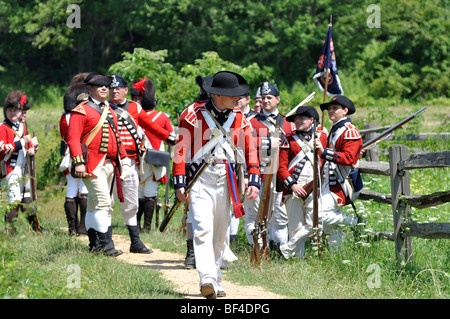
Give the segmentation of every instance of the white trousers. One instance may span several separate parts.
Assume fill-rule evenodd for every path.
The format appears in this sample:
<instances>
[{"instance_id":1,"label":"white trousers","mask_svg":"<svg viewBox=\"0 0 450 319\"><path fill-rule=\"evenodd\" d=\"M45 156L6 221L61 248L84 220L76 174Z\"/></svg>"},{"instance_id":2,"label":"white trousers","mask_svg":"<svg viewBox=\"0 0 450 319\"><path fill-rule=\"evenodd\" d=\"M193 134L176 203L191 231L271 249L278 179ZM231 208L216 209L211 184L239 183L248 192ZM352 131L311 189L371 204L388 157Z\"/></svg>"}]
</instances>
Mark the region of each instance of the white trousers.
<instances>
[{"instance_id":1,"label":"white trousers","mask_svg":"<svg viewBox=\"0 0 450 319\"><path fill-rule=\"evenodd\" d=\"M79 178L74 178L69 173L66 177L67 184L66 195L67 198L75 198L80 194L86 194L89 192L88 191L83 181L83 179Z\"/></svg>"},{"instance_id":2,"label":"white trousers","mask_svg":"<svg viewBox=\"0 0 450 319\"><path fill-rule=\"evenodd\" d=\"M134 160L132 158L131 165L129 175L125 179L121 181L123 197L124 197L124 202L120 202L121 212L124 219L126 225L133 226L137 226L137 213L139 205L138 193L139 183L138 169L136 165ZM114 182L114 198L117 198L117 189L116 182Z\"/></svg>"},{"instance_id":3,"label":"white trousers","mask_svg":"<svg viewBox=\"0 0 450 319\"><path fill-rule=\"evenodd\" d=\"M342 212L342 207L340 207L334 194L330 191L327 183L322 189L322 193L319 199L319 228L323 227L323 232L329 236L328 244L331 252L335 252L342 243L343 232L340 225L355 226L357 222L357 217L348 215ZM304 252L304 244L308 239L309 236L313 234L312 220L313 200L311 194L303 204L303 200L297 198L293 196L286 202L289 211L299 210L302 205L305 210L304 218L304 223L298 220L297 227L287 243L279 247L284 257L301 257Z\"/></svg>"},{"instance_id":4,"label":"white trousers","mask_svg":"<svg viewBox=\"0 0 450 319\"><path fill-rule=\"evenodd\" d=\"M282 196L282 192L275 192L274 207L273 212L268 214L270 218L268 229L268 237L277 243L285 243L288 239L288 230L287 226L288 220L286 209L284 205L281 205ZM253 245L253 240L252 233L258 216L261 199L265 181L261 183L259 195L256 199L252 200L245 199L243 204L245 212L244 218L245 224L245 229L249 245ZM273 184L270 190L273 190Z\"/></svg>"},{"instance_id":5,"label":"white trousers","mask_svg":"<svg viewBox=\"0 0 450 319\"><path fill-rule=\"evenodd\" d=\"M88 230L92 228L99 232L103 233L107 232L108 228L111 224L111 216L113 209L113 201L111 195L111 186L114 175L114 166L108 159L98 172L97 177L90 177L82 179L84 182L89 194L87 200L87 210L85 219L86 229Z\"/></svg>"},{"instance_id":6,"label":"white trousers","mask_svg":"<svg viewBox=\"0 0 450 319\"><path fill-rule=\"evenodd\" d=\"M305 235L306 225L313 226L313 199L312 195L309 196L304 200L294 195L291 195L286 197L285 203L288 219L289 240L285 244L280 246L280 249L285 257L304 257L304 248L306 240ZM308 236L309 234L309 227L308 229Z\"/></svg>"},{"instance_id":7,"label":"white trousers","mask_svg":"<svg viewBox=\"0 0 450 319\"><path fill-rule=\"evenodd\" d=\"M1 185L2 189L6 191L8 199L8 204L11 204L22 201L23 190L24 188L23 176L23 172L22 167L16 166L12 172L11 172L5 177L1 181Z\"/></svg>"},{"instance_id":8,"label":"white trousers","mask_svg":"<svg viewBox=\"0 0 450 319\"><path fill-rule=\"evenodd\" d=\"M158 182L154 180L154 176L157 181L164 175L160 176L159 171L163 169L165 173L165 167L156 167L147 163L145 161L139 165L141 165L140 170L141 168L140 176L139 174L140 179L138 191L138 198L151 197L155 197L158 193Z\"/></svg>"},{"instance_id":9,"label":"white trousers","mask_svg":"<svg viewBox=\"0 0 450 319\"><path fill-rule=\"evenodd\" d=\"M189 195L191 199L189 214L191 214L194 239L194 250L196 262L196 268L199 274L200 280L200 286L206 283L212 284L215 288L216 292L220 288L221 274L220 268L227 240L231 214L230 215L231 203L227 182L225 165L218 164L207 168L191 189Z\"/></svg>"}]
</instances>

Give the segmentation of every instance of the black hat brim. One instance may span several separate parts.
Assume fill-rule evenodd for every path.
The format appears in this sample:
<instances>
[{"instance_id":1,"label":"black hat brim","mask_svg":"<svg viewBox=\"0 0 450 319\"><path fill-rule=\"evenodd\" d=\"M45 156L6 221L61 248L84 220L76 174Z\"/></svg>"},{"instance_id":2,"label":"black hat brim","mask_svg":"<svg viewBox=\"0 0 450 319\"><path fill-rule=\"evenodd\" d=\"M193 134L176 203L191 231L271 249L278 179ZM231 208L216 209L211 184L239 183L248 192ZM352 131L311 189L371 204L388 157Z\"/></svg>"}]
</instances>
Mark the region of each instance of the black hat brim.
<instances>
[{"instance_id":1,"label":"black hat brim","mask_svg":"<svg viewBox=\"0 0 450 319\"><path fill-rule=\"evenodd\" d=\"M204 77L202 86L203 90L210 94L214 94L228 96L238 96L245 95L248 91L248 84L246 80L240 75L236 73L227 71L217 72L213 77ZM232 86L224 87L226 86L217 86L218 81L214 81L222 76L224 81L230 80L229 85L233 81ZM234 82L231 75L235 75L236 79L234 79Z\"/></svg>"},{"instance_id":2,"label":"black hat brim","mask_svg":"<svg viewBox=\"0 0 450 319\"><path fill-rule=\"evenodd\" d=\"M332 99L331 101L324 103L320 105L320 109L323 111L328 110L329 105L333 104L337 104L343 107L348 109L347 115L351 115L351 114L355 113L356 110L353 103L347 98L343 96L341 96L341 98Z\"/></svg>"},{"instance_id":3,"label":"black hat brim","mask_svg":"<svg viewBox=\"0 0 450 319\"><path fill-rule=\"evenodd\" d=\"M305 116L314 118L315 121L319 121L319 115L315 108L311 106L302 106L298 107L295 113L285 118L289 122L294 122L296 116Z\"/></svg>"}]
</instances>

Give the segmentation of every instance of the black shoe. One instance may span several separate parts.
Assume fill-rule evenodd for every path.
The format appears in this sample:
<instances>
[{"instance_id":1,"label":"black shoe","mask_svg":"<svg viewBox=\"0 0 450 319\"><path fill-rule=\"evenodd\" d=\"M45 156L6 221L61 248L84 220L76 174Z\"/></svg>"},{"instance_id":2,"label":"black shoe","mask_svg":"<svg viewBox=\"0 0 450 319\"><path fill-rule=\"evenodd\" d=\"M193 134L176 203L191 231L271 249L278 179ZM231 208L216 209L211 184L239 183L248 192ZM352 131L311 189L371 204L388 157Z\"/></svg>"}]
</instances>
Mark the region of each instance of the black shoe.
<instances>
[{"instance_id":1,"label":"black shoe","mask_svg":"<svg viewBox=\"0 0 450 319\"><path fill-rule=\"evenodd\" d=\"M128 230L129 232L131 243L130 248L130 252L132 253L136 253L149 254L153 252L151 249L147 248L144 244L140 239L139 232L139 226L133 226L127 225Z\"/></svg>"},{"instance_id":2,"label":"black shoe","mask_svg":"<svg viewBox=\"0 0 450 319\"><path fill-rule=\"evenodd\" d=\"M201 295L207 299L215 299L217 298L217 294L216 293L213 285L209 283L208 283L201 285Z\"/></svg>"},{"instance_id":3,"label":"black shoe","mask_svg":"<svg viewBox=\"0 0 450 319\"><path fill-rule=\"evenodd\" d=\"M139 248L130 248L130 252L132 253L149 254L153 252L152 249L150 249L144 246L145 247Z\"/></svg>"},{"instance_id":4,"label":"black shoe","mask_svg":"<svg viewBox=\"0 0 450 319\"><path fill-rule=\"evenodd\" d=\"M193 240L191 239L189 240L187 240L187 251L184 264L185 264L185 269L195 269L195 258L193 244Z\"/></svg>"}]
</instances>

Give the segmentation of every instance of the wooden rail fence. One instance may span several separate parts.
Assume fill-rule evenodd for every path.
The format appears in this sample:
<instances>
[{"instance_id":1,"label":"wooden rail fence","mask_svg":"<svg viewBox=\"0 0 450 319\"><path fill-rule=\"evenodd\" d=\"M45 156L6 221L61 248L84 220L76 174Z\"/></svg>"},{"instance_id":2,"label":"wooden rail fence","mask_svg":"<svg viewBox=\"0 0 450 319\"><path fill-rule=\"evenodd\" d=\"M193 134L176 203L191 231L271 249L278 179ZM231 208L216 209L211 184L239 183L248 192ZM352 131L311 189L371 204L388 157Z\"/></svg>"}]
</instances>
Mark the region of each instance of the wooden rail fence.
<instances>
[{"instance_id":1,"label":"wooden rail fence","mask_svg":"<svg viewBox=\"0 0 450 319\"><path fill-rule=\"evenodd\" d=\"M413 252L412 237L432 239L450 239L450 223L419 223L412 221L409 217L411 207L422 208L439 205L450 201L450 190L443 191L425 195L418 195L410 194L410 185L409 170L418 169L440 167L450 167L450 151L431 152L420 154L411 154L408 158L408 148L404 145L392 145L389 149L390 162L378 162L360 161L359 169L361 173L390 176L391 188L391 194L383 194L363 189L360 195L359 199L364 200L373 200L377 202L389 204L392 206L394 228L393 232L386 231L371 234L379 238L385 238L395 242L395 251L397 259L403 261L413 261ZM443 185L445 188L449 185Z\"/></svg>"}]
</instances>

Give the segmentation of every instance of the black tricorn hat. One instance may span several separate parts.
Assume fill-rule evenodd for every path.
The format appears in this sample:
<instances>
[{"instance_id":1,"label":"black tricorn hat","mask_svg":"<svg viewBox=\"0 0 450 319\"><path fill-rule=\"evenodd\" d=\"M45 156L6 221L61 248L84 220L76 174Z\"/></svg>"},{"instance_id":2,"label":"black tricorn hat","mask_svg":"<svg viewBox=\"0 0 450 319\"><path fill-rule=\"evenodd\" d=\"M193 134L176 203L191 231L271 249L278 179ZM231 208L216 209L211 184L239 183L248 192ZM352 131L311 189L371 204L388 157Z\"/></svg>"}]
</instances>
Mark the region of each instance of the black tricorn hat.
<instances>
[{"instance_id":1,"label":"black tricorn hat","mask_svg":"<svg viewBox=\"0 0 450 319\"><path fill-rule=\"evenodd\" d=\"M93 72L94 73L90 73L84 80L83 83L87 85L100 86L105 86L109 87L112 81L111 77L109 76L103 75Z\"/></svg>"},{"instance_id":2,"label":"black tricorn hat","mask_svg":"<svg viewBox=\"0 0 450 319\"><path fill-rule=\"evenodd\" d=\"M295 113L285 118L289 122L294 122L296 116L303 116L315 118L313 119L318 122L319 120L319 115L315 108L311 106L302 106L298 107Z\"/></svg>"},{"instance_id":3,"label":"black tricorn hat","mask_svg":"<svg viewBox=\"0 0 450 319\"><path fill-rule=\"evenodd\" d=\"M321 104L320 107L321 111L327 110L329 105L333 104L337 104L342 106L343 107L348 109L348 111L347 115L353 114L356 110L354 104L351 100L346 97L342 95L335 95L329 102Z\"/></svg>"},{"instance_id":4,"label":"black tricorn hat","mask_svg":"<svg viewBox=\"0 0 450 319\"><path fill-rule=\"evenodd\" d=\"M248 84L246 80L240 75L236 73L228 71L222 71L217 73L212 77L204 77L202 87L207 93L222 95L227 96L238 96L243 95L248 92Z\"/></svg>"}]
</instances>

